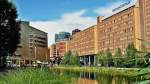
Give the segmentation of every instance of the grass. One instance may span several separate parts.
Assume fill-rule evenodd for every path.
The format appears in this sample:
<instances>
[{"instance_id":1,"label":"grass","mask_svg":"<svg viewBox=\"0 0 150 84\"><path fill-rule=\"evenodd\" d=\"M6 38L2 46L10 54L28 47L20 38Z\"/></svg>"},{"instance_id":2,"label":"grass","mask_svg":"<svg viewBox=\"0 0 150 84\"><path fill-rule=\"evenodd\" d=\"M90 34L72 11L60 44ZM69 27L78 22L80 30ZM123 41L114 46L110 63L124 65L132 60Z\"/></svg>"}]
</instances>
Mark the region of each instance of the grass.
<instances>
[{"instance_id":1,"label":"grass","mask_svg":"<svg viewBox=\"0 0 150 84\"><path fill-rule=\"evenodd\" d=\"M135 76L139 73L139 69L137 68L113 68L99 67L70 67L72 66L68 67L59 66L57 67L52 68L56 70L58 69L59 70L66 70L76 72L87 72L96 73L104 75L119 76L131 77Z\"/></svg>"},{"instance_id":2,"label":"grass","mask_svg":"<svg viewBox=\"0 0 150 84\"><path fill-rule=\"evenodd\" d=\"M75 79L79 77L79 75L77 74L72 74L69 72L76 72L74 73L83 72L98 73L97 80L102 80L105 78L105 81L107 82L109 81L106 78L111 77L109 78L113 78L111 76L121 77L133 77L138 75L136 74L147 74L149 72L150 74L150 69L145 69L140 71L140 69L134 68L129 68L131 69L125 68L115 68L97 67L81 67L69 66L65 67L64 66L60 66L49 69L23 69L10 71L6 73L1 74L0 77L0 84L71 84L77 80ZM144 83L139 83L141 84L145 84L145 82L149 82L149 80L145 80L147 81L143 80ZM150 77L148 74L148 78ZM105 76L107 77L103 77L104 76ZM110 76L108 75L112 75ZM145 79L145 77L143 78Z\"/></svg>"},{"instance_id":3,"label":"grass","mask_svg":"<svg viewBox=\"0 0 150 84\"><path fill-rule=\"evenodd\" d=\"M15 71L17 70L11 71L7 72L9 73L4 73L4 74L0 76L0 84L70 84L71 82L71 77L69 76L61 76L58 74L54 73L54 72L47 69L41 69L43 70L37 69L24 69L26 70L21 70Z\"/></svg>"}]
</instances>

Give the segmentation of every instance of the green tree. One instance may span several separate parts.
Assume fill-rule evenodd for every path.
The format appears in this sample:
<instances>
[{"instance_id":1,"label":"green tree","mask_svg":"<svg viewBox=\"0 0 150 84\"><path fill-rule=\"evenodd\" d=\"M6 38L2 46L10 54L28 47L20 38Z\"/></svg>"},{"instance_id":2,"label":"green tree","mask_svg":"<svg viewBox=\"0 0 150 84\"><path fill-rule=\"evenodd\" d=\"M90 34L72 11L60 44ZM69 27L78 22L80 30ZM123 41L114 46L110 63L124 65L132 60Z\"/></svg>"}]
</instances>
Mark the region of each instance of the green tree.
<instances>
[{"instance_id":1,"label":"green tree","mask_svg":"<svg viewBox=\"0 0 150 84\"><path fill-rule=\"evenodd\" d=\"M98 52L96 55L96 63L101 65L102 67L104 64L104 63L106 56L105 58L105 53L101 52Z\"/></svg>"},{"instance_id":2,"label":"green tree","mask_svg":"<svg viewBox=\"0 0 150 84\"><path fill-rule=\"evenodd\" d=\"M120 48L119 47L115 53L114 58L115 56L114 61L114 65L117 67L121 67L122 65L122 53Z\"/></svg>"},{"instance_id":3,"label":"green tree","mask_svg":"<svg viewBox=\"0 0 150 84\"><path fill-rule=\"evenodd\" d=\"M11 54L12 54L16 51L17 45L19 42L20 35L19 32L20 28L19 26L19 22L16 21L17 15L17 11L15 7L12 3L7 0L0 0L0 56L1 60L0 61L2 64L1 66L5 67L6 66L5 62L6 64L6 55Z\"/></svg>"},{"instance_id":4,"label":"green tree","mask_svg":"<svg viewBox=\"0 0 150 84\"><path fill-rule=\"evenodd\" d=\"M124 65L127 67L135 67L136 65L136 59L135 59L138 55L137 50L132 42L131 44L129 44L126 50L125 56L125 60Z\"/></svg>"},{"instance_id":5,"label":"green tree","mask_svg":"<svg viewBox=\"0 0 150 84\"><path fill-rule=\"evenodd\" d=\"M66 52L68 53L65 53L64 57L61 63L63 65L80 65L80 62L78 54L70 51Z\"/></svg>"},{"instance_id":6,"label":"green tree","mask_svg":"<svg viewBox=\"0 0 150 84\"><path fill-rule=\"evenodd\" d=\"M64 57L61 62L61 64L65 65L70 64L70 61L72 53L71 51L67 51L69 52L65 53Z\"/></svg>"},{"instance_id":7,"label":"green tree","mask_svg":"<svg viewBox=\"0 0 150 84\"><path fill-rule=\"evenodd\" d=\"M80 65L80 61L78 53L74 52L73 51L71 57L70 61L70 65Z\"/></svg>"},{"instance_id":8,"label":"green tree","mask_svg":"<svg viewBox=\"0 0 150 84\"><path fill-rule=\"evenodd\" d=\"M107 61L106 59L107 65L108 66L113 66L113 63L112 54L109 49L106 51L106 55L107 59L106 57Z\"/></svg>"}]
</instances>

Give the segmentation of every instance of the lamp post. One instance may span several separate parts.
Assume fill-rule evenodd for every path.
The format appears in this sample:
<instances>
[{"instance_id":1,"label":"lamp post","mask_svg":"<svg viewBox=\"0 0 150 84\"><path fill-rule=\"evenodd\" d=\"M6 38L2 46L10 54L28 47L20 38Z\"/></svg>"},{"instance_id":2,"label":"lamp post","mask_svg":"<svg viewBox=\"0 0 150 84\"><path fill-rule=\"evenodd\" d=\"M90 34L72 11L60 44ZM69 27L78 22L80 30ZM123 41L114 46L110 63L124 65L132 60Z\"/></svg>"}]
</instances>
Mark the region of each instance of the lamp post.
<instances>
[{"instance_id":1,"label":"lamp post","mask_svg":"<svg viewBox=\"0 0 150 84\"><path fill-rule=\"evenodd\" d=\"M34 38L33 42L34 40L34 58L36 62L37 56L37 51L36 42L36 38L35 40L36 36L34 33L33 37L34 35L33 39Z\"/></svg>"}]
</instances>

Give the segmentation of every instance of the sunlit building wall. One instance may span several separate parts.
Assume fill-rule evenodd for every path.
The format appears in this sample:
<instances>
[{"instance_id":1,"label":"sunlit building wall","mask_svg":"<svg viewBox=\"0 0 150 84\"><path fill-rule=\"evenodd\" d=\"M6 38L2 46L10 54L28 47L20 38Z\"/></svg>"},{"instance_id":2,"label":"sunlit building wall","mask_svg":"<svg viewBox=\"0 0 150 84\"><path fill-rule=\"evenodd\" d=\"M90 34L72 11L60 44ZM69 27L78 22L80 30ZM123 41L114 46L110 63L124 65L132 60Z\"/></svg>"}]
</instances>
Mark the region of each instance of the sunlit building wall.
<instances>
[{"instance_id":1,"label":"sunlit building wall","mask_svg":"<svg viewBox=\"0 0 150 84\"><path fill-rule=\"evenodd\" d=\"M98 49L96 48L98 48L97 43L97 36L98 38L97 33L97 26L92 26L88 28L73 35L72 36L70 40L69 42L68 40L68 50L74 52L78 53L78 54L80 57L80 61L84 61L84 64L94 64L95 60L94 62L95 58L95 54L96 54Z\"/></svg>"},{"instance_id":2,"label":"sunlit building wall","mask_svg":"<svg viewBox=\"0 0 150 84\"><path fill-rule=\"evenodd\" d=\"M142 22L141 20L142 26L142 30L143 36L142 34L142 39L141 39L143 43L143 47L144 45L146 49L147 48L149 51L150 49L150 44L146 42L150 42L150 0L139 0L141 9L141 16Z\"/></svg>"},{"instance_id":3,"label":"sunlit building wall","mask_svg":"<svg viewBox=\"0 0 150 84\"><path fill-rule=\"evenodd\" d=\"M108 49L112 52L114 52L119 48L124 52L129 44L132 43L134 43L135 47L139 50L141 49L141 41L137 39L141 39L142 38L141 31L141 23L140 12L140 8L138 4L137 4L135 5L134 5L113 15L109 17L104 19L105 18L101 16L97 18L98 35L98 51L106 51Z\"/></svg>"},{"instance_id":4,"label":"sunlit building wall","mask_svg":"<svg viewBox=\"0 0 150 84\"><path fill-rule=\"evenodd\" d=\"M27 64L31 63L31 62L36 60L43 61L47 60L48 58L48 50L47 46L48 46L47 40L48 42L47 37L47 33L44 32L33 27L29 25L29 22L21 21L20 28L21 26L20 34L21 32L21 37L19 46L16 52L17 54L21 56L22 63L23 62Z\"/></svg>"}]
</instances>

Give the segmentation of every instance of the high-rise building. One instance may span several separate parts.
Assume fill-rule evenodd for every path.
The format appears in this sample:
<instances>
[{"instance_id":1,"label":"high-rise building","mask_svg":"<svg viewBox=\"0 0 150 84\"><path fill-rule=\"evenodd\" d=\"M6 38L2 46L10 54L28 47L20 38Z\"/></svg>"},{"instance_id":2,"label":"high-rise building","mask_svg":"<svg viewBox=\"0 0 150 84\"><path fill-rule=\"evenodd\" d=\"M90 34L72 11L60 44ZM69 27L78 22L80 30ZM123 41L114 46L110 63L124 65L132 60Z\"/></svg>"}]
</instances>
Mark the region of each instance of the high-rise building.
<instances>
[{"instance_id":1,"label":"high-rise building","mask_svg":"<svg viewBox=\"0 0 150 84\"><path fill-rule=\"evenodd\" d=\"M66 41L70 39L70 33L68 32L61 32L57 34L55 34L55 42L64 41Z\"/></svg>"},{"instance_id":2,"label":"high-rise building","mask_svg":"<svg viewBox=\"0 0 150 84\"><path fill-rule=\"evenodd\" d=\"M20 25L21 29L20 31L21 35L20 43L18 48L16 52L16 54L20 55L21 57L21 62L26 64L30 64L34 61L36 60L43 61L48 60L48 46L47 33L37 29L29 25L29 22L22 21Z\"/></svg>"}]
</instances>

